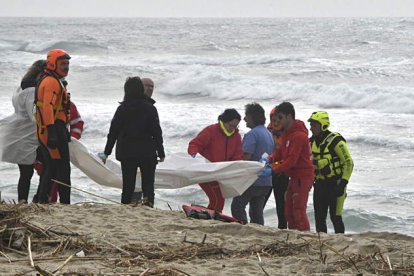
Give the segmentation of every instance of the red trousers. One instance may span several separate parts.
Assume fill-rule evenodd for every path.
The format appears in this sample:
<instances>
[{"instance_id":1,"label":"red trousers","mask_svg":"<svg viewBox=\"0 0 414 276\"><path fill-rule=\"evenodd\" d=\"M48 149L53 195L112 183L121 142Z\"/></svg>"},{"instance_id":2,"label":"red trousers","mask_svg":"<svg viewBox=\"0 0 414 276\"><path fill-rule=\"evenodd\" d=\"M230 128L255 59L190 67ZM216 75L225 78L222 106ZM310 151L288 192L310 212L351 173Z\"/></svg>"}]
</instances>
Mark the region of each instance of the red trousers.
<instances>
[{"instance_id":1,"label":"red trousers","mask_svg":"<svg viewBox=\"0 0 414 276\"><path fill-rule=\"evenodd\" d=\"M313 177L291 177L285 196L285 215L288 225L288 229L294 229L302 231L310 231L310 225L308 217L306 211L309 192L313 184Z\"/></svg>"},{"instance_id":2,"label":"red trousers","mask_svg":"<svg viewBox=\"0 0 414 276\"><path fill-rule=\"evenodd\" d=\"M209 204L207 208L209 209L216 210L221 212L223 210L224 206L224 198L221 192L218 182L214 181L214 182L201 183L199 184L208 197L209 199Z\"/></svg>"}]
</instances>

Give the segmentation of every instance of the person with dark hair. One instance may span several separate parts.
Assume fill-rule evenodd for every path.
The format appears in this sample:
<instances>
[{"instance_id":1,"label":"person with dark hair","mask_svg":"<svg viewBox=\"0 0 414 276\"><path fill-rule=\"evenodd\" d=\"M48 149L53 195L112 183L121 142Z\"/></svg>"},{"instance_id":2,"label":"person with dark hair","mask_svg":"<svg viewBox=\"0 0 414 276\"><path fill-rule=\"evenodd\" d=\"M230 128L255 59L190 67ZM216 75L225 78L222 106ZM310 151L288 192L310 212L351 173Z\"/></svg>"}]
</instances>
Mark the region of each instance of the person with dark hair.
<instances>
[{"instance_id":1,"label":"person with dark hair","mask_svg":"<svg viewBox=\"0 0 414 276\"><path fill-rule=\"evenodd\" d=\"M66 126L70 119L70 102L66 88L66 83L65 78L68 74L69 70L70 56L66 51L59 49L55 49L48 52L46 62L46 67L41 80L36 88L35 98L37 131L37 135L40 145L40 149L45 168L40 181L38 197L39 203L48 203L53 178L67 185L60 185L59 190L60 203L70 204L71 188L70 176L71 170L68 144L70 135Z\"/></svg>"},{"instance_id":2,"label":"person with dark hair","mask_svg":"<svg viewBox=\"0 0 414 276\"><path fill-rule=\"evenodd\" d=\"M254 103L245 105L245 118L246 126L251 129L251 130L243 136L243 159L251 161L260 161L263 155L267 156L273 152L274 148L274 143L272 135L264 125L265 123L265 112L261 105ZM250 222L253 223L264 225L263 208L267 196L271 190L272 184L271 176L266 176L262 177L259 177L242 195L234 197L232 201L231 208L232 216L244 223L247 223L247 217L245 209L248 203L249 205L249 210Z\"/></svg>"},{"instance_id":3,"label":"person with dark hair","mask_svg":"<svg viewBox=\"0 0 414 276\"><path fill-rule=\"evenodd\" d=\"M135 188L137 171L138 167L140 168L143 194L143 204L153 208L155 195L154 188L155 173L157 162L164 162L165 154L163 144L162 130L160 126L159 118L157 110L155 106L146 99L148 98L144 93L144 87L139 77L131 77L126 80L124 87L124 98L117 109L112 120L104 152L99 154L99 156L105 164L107 158L112 152L113 148L116 142L116 159L121 162L122 176L123 186L121 199L121 203L130 205Z\"/></svg>"},{"instance_id":4,"label":"person with dark hair","mask_svg":"<svg viewBox=\"0 0 414 276\"><path fill-rule=\"evenodd\" d=\"M302 231L309 231L310 227L309 220L306 211L309 192L312 187L314 174L311 151L308 138L308 131L303 121L295 120L295 110L293 106L290 102L284 102L276 107L277 112L274 118L275 125L281 124L283 131L281 138L281 146L276 149L270 157L272 164L272 169L274 173L285 173L290 179L285 197L285 214L289 229L296 229ZM265 168L262 175L270 175L272 171Z\"/></svg>"},{"instance_id":5,"label":"person with dark hair","mask_svg":"<svg viewBox=\"0 0 414 276\"><path fill-rule=\"evenodd\" d=\"M318 111L312 113L308 121L310 124L310 129L313 135L310 139L315 173L315 177L313 197L316 231L327 233L326 219L329 208L330 218L334 227L335 233L345 233L345 226L342 219L343 206L346 196L346 188L353 170L353 161L347 146L346 141L341 134L329 131L330 122L328 113L324 111Z\"/></svg>"},{"instance_id":6,"label":"person with dark hair","mask_svg":"<svg viewBox=\"0 0 414 276\"><path fill-rule=\"evenodd\" d=\"M205 128L193 139L189 143L188 150L188 154L195 158L198 153L211 162L234 161L243 159L241 136L238 131L238 125L241 120L240 114L234 109L226 109L218 118L218 123L209 126ZM224 199L217 181L214 182L200 183L200 186L209 198L209 203L207 208L221 212L224 207Z\"/></svg>"},{"instance_id":7,"label":"person with dark hair","mask_svg":"<svg viewBox=\"0 0 414 276\"><path fill-rule=\"evenodd\" d=\"M14 109L14 114L6 118L1 121L0 142L1 160L7 162L18 164L20 175L17 186L18 194L18 201L27 203L29 192L31 179L34 171L33 164L36 159L37 151L39 144L35 134L36 132L36 124L33 115L33 106L36 84L40 77L45 67L45 60L38 60L32 64L22 79L20 86L12 97L12 102Z\"/></svg>"},{"instance_id":8,"label":"person with dark hair","mask_svg":"<svg viewBox=\"0 0 414 276\"><path fill-rule=\"evenodd\" d=\"M278 229L287 229L287 223L284 211L285 201L285 195L288 185L289 181L289 177L284 173L272 173L272 178L273 193L275 200L276 206L276 210L278 221ZM270 122L267 127L272 134L275 142L275 148L281 147L281 141L282 127L280 124L276 125L274 123L274 118L277 112L276 108L273 108L270 113ZM267 203L268 199L271 195L272 191L270 191L266 199L265 204Z\"/></svg>"},{"instance_id":9,"label":"person with dark hair","mask_svg":"<svg viewBox=\"0 0 414 276\"><path fill-rule=\"evenodd\" d=\"M148 102L152 103L150 104L154 104L157 102L152 98L154 87L154 83L152 79L148 78L142 78L141 80L144 87L144 93L147 97ZM134 190L132 197L132 203L138 203L142 201L142 191L139 191L135 192Z\"/></svg>"}]
</instances>

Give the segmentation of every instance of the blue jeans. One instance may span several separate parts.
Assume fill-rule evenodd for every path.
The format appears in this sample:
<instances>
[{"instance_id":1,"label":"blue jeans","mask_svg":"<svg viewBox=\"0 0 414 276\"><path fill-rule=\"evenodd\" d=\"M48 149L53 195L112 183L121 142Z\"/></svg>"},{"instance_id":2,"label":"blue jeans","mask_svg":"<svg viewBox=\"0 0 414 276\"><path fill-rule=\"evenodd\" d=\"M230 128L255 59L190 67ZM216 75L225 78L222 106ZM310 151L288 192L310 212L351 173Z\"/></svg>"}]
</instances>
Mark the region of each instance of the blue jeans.
<instances>
[{"instance_id":1,"label":"blue jeans","mask_svg":"<svg viewBox=\"0 0 414 276\"><path fill-rule=\"evenodd\" d=\"M251 186L241 195L233 198L232 202L231 207L232 216L237 219L243 222L247 223L247 216L245 208L249 203L249 209L250 223L254 223L264 225L263 210L266 198L272 187L270 186Z\"/></svg>"}]
</instances>

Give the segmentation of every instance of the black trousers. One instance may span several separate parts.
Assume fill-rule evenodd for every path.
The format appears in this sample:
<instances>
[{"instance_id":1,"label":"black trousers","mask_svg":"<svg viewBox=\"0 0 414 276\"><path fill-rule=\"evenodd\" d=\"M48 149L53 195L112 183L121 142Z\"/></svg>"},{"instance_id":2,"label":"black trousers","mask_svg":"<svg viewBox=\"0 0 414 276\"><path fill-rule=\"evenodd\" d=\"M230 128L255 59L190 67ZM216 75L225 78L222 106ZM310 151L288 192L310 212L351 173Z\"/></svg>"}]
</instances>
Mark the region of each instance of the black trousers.
<instances>
[{"instance_id":1,"label":"black trousers","mask_svg":"<svg viewBox=\"0 0 414 276\"><path fill-rule=\"evenodd\" d=\"M149 159L125 159L121 161L121 165L123 182L123 186L121 198L121 203L126 204L130 204L132 201L132 197L135 189L137 170L139 166L141 175L143 197L148 199L148 201L154 206L154 199L155 195L154 191L155 171L157 162L153 160Z\"/></svg>"},{"instance_id":2,"label":"black trousers","mask_svg":"<svg viewBox=\"0 0 414 276\"><path fill-rule=\"evenodd\" d=\"M323 232L327 233L327 227L326 222L328 210L329 210L330 218L334 227L335 233L345 233L345 227L341 216L336 215L337 202L338 198L336 196L335 191L335 187L337 184L337 180L326 180L320 181L316 180L314 184L314 191L313 198L316 229L317 232Z\"/></svg>"},{"instance_id":3,"label":"black trousers","mask_svg":"<svg viewBox=\"0 0 414 276\"><path fill-rule=\"evenodd\" d=\"M61 158L59 159L52 159L45 145L41 144L41 151L43 160L45 165L44 169L39 186L39 192L38 196L39 200L39 203L48 203L48 200L52 184L51 179L55 179L66 184L70 186L71 185L70 174L71 173L70 160L68 144L68 132L64 123L55 122L56 127L58 139L58 148ZM58 184L59 186L59 193L60 203L70 204L71 188L63 185Z\"/></svg>"},{"instance_id":4,"label":"black trousers","mask_svg":"<svg viewBox=\"0 0 414 276\"><path fill-rule=\"evenodd\" d=\"M287 229L287 222L285 216L284 210L285 200L285 195L288 185L289 181L289 177L287 176L283 173L279 174L273 174L272 176L272 180L273 192L276 204L276 211L278 219L278 228L281 229ZM265 204L266 206L266 203L271 194L272 190L271 190L267 196Z\"/></svg>"},{"instance_id":5,"label":"black trousers","mask_svg":"<svg viewBox=\"0 0 414 276\"><path fill-rule=\"evenodd\" d=\"M28 203L28 198L30 187L31 181L34 171L33 165L28 165L18 164L20 175L18 182L17 191L18 189L18 201L24 200Z\"/></svg>"}]
</instances>

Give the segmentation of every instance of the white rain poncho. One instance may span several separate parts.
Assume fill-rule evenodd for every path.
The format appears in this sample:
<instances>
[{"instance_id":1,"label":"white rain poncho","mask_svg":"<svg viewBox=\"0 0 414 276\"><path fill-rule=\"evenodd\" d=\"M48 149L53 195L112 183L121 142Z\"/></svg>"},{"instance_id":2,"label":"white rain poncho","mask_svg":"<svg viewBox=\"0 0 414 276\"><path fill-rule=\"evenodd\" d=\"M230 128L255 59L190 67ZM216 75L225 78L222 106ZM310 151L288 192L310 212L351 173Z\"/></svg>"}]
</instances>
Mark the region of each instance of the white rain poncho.
<instances>
[{"instance_id":1,"label":"white rain poncho","mask_svg":"<svg viewBox=\"0 0 414 276\"><path fill-rule=\"evenodd\" d=\"M257 178L257 172L265 166L259 162L251 161L239 161L217 162L211 163L203 157L192 158L188 154L182 153L169 155L165 161L157 165L154 185L156 189L175 189L194 184L213 181L218 181L223 195L226 199L240 195L248 188L252 185ZM122 188L122 184L121 169L119 164L107 159L106 165L94 154L89 151L84 144L77 140L73 139L69 145L71 162L93 180L97 183L109 187ZM136 184L138 191L141 186L141 179L140 172L138 171Z\"/></svg>"},{"instance_id":2,"label":"white rain poncho","mask_svg":"<svg viewBox=\"0 0 414 276\"><path fill-rule=\"evenodd\" d=\"M36 150L38 146L38 142L36 134L36 123L33 114L33 108L35 87L29 87L23 90L19 87L12 97L12 104L16 112L0 121L0 157L2 161L18 164L24 164L28 165L33 164L36 158Z\"/></svg>"}]
</instances>

